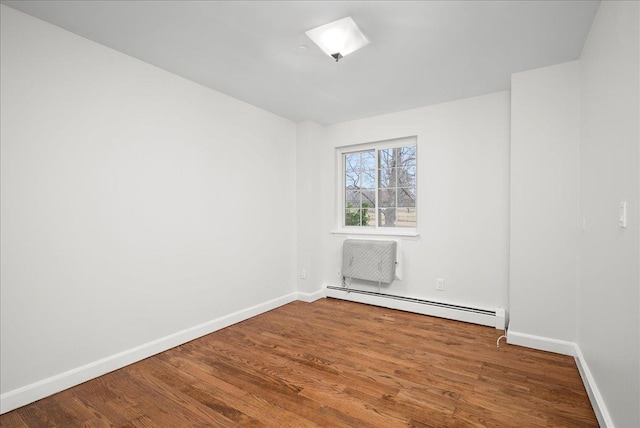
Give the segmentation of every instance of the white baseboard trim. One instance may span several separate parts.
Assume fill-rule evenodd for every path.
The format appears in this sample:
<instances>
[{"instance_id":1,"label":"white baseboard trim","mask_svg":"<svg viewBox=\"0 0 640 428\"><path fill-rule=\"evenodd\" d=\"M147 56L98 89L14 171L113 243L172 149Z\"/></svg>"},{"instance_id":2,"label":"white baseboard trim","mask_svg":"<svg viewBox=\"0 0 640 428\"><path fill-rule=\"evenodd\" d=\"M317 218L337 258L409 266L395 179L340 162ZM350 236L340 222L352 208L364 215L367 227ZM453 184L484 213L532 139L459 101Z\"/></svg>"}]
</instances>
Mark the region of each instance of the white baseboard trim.
<instances>
[{"instance_id":1,"label":"white baseboard trim","mask_svg":"<svg viewBox=\"0 0 640 428\"><path fill-rule=\"evenodd\" d=\"M297 292L296 294L297 296L297 300L303 301L309 303L311 303L322 298L326 297L324 289L322 289L312 293Z\"/></svg>"},{"instance_id":2,"label":"white baseboard trim","mask_svg":"<svg viewBox=\"0 0 640 428\"><path fill-rule=\"evenodd\" d=\"M614 428L613 422L593 376L577 343L522 333L508 330L507 335L507 343L550 352L566 355L573 356L575 360L579 372L600 426L607 428Z\"/></svg>"},{"instance_id":3,"label":"white baseboard trim","mask_svg":"<svg viewBox=\"0 0 640 428\"><path fill-rule=\"evenodd\" d=\"M274 299L215 319L183 330L116 354L68 371L7 392L0 396L0 414L2 414L100 376L208 334L294 301L298 299L298 293L294 292ZM314 296L318 293L311 293L308 297Z\"/></svg>"},{"instance_id":4,"label":"white baseboard trim","mask_svg":"<svg viewBox=\"0 0 640 428\"><path fill-rule=\"evenodd\" d=\"M566 355L575 356L575 350L576 344L572 342L533 335L518 332L511 330L507 330L507 343L550 352Z\"/></svg>"},{"instance_id":5,"label":"white baseboard trim","mask_svg":"<svg viewBox=\"0 0 640 428\"><path fill-rule=\"evenodd\" d=\"M599 423L601 427L614 428L613 421L604 402L602 395L600 393L594 378L578 345L576 343L574 357L581 377Z\"/></svg>"},{"instance_id":6,"label":"white baseboard trim","mask_svg":"<svg viewBox=\"0 0 640 428\"><path fill-rule=\"evenodd\" d=\"M348 292L344 289L337 290L325 287L325 292L327 297L329 297L393 309L454 320L466 322L493 327L496 327L496 316L486 315L488 314L470 312L443 307L429 305L408 301L373 295L361 294L354 292Z\"/></svg>"}]
</instances>

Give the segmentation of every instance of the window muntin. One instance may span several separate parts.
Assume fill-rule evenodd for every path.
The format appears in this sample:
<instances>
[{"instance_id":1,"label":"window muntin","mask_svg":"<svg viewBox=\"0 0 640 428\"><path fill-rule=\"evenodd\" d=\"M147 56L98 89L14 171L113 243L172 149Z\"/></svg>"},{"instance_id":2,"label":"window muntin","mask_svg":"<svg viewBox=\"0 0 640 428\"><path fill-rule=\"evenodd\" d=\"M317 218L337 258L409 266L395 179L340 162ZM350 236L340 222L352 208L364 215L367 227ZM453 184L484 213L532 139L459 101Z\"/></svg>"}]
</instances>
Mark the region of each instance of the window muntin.
<instances>
[{"instance_id":1,"label":"window muntin","mask_svg":"<svg viewBox=\"0 0 640 428\"><path fill-rule=\"evenodd\" d=\"M416 174L417 170L415 138L411 138L377 143L364 149L350 151L348 147L342 150L343 187L342 227L390 228L417 228L417 212L416 207L417 185Z\"/></svg>"}]
</instances>

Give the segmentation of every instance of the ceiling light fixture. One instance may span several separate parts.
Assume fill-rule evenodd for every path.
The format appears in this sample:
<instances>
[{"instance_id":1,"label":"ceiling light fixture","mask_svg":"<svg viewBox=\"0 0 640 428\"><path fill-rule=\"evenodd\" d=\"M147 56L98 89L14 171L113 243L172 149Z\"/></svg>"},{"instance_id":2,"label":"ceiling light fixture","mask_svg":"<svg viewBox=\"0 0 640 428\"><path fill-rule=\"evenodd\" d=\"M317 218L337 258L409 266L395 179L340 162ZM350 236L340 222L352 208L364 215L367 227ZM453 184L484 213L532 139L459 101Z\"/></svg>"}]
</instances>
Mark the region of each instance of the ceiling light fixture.
<instances>
[{"instance_id":1,"label":"ceiling light fixture","mask_svg":"<svg viewBox=\"0 0 640 428\"><path fill-rule=\"evenodd\" d=\"M370 42L367 38L360 30L351 17L347 17L306 31L307 36L317 44L325 53L333 58L338 62L338 60L351 53L363 47Z\"/></svg>"}]
</instances>

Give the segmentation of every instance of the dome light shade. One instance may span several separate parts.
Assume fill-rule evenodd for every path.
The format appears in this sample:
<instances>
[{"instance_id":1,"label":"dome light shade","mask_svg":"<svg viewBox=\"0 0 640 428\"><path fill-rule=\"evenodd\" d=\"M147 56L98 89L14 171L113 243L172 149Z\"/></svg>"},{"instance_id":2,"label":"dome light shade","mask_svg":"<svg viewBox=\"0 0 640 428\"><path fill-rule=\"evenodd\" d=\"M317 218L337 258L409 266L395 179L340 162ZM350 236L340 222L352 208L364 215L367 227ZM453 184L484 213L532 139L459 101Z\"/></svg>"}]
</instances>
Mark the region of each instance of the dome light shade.
<instances>
[{"instance_id":1,"label":"dome light shade","mask_svg":"<svg viewBox=\"0 0 640 428\"><path fill-rule=\"evenodd\" d=\"M361 48L369 43L369 41L356 24L351 17L347 17L306 31L307 36L319 46L323 52L332 57L337 61L341 58Z\"/></svg>"}]
</instances>

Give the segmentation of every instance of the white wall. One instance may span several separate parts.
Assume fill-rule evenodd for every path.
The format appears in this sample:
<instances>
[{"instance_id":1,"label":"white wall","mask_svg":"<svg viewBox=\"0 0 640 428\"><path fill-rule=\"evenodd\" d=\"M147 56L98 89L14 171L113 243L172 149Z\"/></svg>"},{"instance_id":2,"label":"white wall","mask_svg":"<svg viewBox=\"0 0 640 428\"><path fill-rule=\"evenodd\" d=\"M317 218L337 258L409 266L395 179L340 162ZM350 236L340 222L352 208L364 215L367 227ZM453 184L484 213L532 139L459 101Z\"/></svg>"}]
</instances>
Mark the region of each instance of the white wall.
<instances>
[{"instance_id":1,"label":"white wall","mask_svg":"<svg viewBox=\"0 0 640 428\"><path fill-rule=\"evenodd\" d=\"M321 289L322 279L323 248L321 239L317 239L317 232L322 222L323 211L321 207L322 188L326 185L318 176L316 171L318 160L321 156L324 127L313 122L306 121L297 124L296 151L296 163L297 245L297 289L299 293L316 293ZM303 270L306 278L301 278Z\"/></svg>"},{"instance_id":2,"label":"white wall","mask_svg":"<svg viewBox=\"0 0 640 428\"><path fill-rule=\"evenodd\" d=\"M1 393L8 393L143 344L295 292L295 124L254 107L188 81L4 6L1 10L1 196Z\"/></svg>"},{"instance_id":3,"label":"white wall","mask_svg":"<svg viewBox=\"0 0 640 428\"><path fill-rule=\"evenodd\" d=\"M576 322L578 269L577 250L578 231L579 177L578 157L579 150L579 66L577 61L513 74L511 88L511 194L510 217L510 332L509 342L514 343L524 335L576 342Z\"/></svg>"},{"instance_id":4,"label":"white wall","mask_svg":"<svg viewBox=\"0 0 640 428\"><path fill-rule=\"evenodd\" d=\"M579 61L516 74L512 78L511 246L510 283L510 342L563 351L574 348L601 421L606 426L630 427L640 426L638 403L640 399L640 234L638 229L640 185L640 10L638 2L607 1L601 3ZM628 201L629 223L625 230L617 226L619 201ZM586 230L581 230L584 215Z\"/></svg>"},{"instance_id":5,"label":"white wall","mask_svg":"<svg viewBox=\"0 0 640 428\"><path fill-rule=\"evenodd\" d=\"M322 243L322 276L315 278L312 287L318 288L325 284L340 285L337 273L341 267L341 246L345 236L330 233L338 226L336 207L338 197L335 147L416 135L418 143L418 231L420 236L416 238L401 238L403 255L402 280L383 287L383 292L400 295L493 309L507 305L508 258L509 142L509 91L339 124L325 127L321 150L309 164L309 175L323 182L320 197L314 207L322 212L322 225L309 231L309 239ZM436 278L445 278L445 292L435 290Z\"/></svg>"},{"instance_id":6,"label":"white wall","mask_svg":"<svg viewBox=\"0 0 640 428\"><path fill-rule=\"evenodd\" d=\"M640 427L639 403L640 399L640 296L639 253L640 135L639 126L640 58L640 2L606 1L601 3L580 59L580 171L581 197L580 212L587 216L587 228L580 239L580 282L578 314L578 343L616 427ZM618 228L618 207L621 200L629 203L629 223L626 229Z\"/></svg>"}]
</instances>

